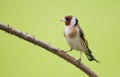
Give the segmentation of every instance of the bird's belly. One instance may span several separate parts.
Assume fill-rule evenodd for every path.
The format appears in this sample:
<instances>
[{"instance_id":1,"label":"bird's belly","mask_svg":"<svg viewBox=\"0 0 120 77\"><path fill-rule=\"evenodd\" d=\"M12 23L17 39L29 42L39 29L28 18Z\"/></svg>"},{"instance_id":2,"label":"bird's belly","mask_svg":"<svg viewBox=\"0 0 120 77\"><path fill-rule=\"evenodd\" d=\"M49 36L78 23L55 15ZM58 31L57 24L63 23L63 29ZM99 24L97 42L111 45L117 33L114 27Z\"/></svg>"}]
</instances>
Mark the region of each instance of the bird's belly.
<instances>
[{"instance_id":1,"label":"bird's belly","mask_svg":"<svg viewBox=\"0 0 120 77\"><path fill-rule=\"evenodd\" d=\"M71 48L76 50L83 51L83 48L80 42L80 39L78 38L68 38L70 37L66 38L67 43L68 43Z\"/></svg>"}]
</instances>

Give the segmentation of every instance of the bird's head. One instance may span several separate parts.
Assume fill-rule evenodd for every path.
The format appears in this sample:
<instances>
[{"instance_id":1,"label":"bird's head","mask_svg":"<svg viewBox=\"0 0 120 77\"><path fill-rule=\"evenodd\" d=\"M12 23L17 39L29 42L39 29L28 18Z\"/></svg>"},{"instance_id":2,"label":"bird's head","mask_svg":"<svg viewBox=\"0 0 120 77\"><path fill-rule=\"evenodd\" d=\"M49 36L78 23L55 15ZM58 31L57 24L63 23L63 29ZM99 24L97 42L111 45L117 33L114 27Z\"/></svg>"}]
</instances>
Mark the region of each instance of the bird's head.
<instances>
[{"instance_id":1,"label":"bird's head","mask_svg":"<svg viewBox=\"0 0 120 77\"><path fill-rule=\"evenodd\" d=\"M69 15L70 16L66 16L62 19L59 21L65 22L65 25L68 26L72 26L73 27L77 25L78 23L78 19L76 17Z\"/></svg>"}]
</instances>

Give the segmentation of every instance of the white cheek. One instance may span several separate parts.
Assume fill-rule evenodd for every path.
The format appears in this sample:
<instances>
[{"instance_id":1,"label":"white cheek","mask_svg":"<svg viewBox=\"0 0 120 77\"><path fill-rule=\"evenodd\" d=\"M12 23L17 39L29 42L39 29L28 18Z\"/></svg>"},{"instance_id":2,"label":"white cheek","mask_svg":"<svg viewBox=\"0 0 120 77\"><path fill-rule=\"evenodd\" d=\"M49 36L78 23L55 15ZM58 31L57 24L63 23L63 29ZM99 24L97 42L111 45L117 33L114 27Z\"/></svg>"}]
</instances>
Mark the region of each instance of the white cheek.
<instances>
[{"instance_id":1,"label":"white cheek","mask_svg":"<svg viewBox=\"0 0 120 77\"><path fill-rule=\"evenodd\" d=\"M73 17L71 21L71 24L69 25L74 26L76 22L75 17Z\"/></svg>"}]
</instances>

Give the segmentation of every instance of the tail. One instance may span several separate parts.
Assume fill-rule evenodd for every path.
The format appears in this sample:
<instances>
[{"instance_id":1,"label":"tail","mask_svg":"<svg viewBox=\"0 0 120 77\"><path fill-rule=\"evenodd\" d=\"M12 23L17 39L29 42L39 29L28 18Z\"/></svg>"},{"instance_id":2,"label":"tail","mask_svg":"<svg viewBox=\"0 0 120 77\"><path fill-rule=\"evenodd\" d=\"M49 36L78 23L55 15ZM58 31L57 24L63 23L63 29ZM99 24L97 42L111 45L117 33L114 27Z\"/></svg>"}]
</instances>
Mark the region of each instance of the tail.
<instances>
[{"instance_id":1,"label":"tail","mask_svg":"<svg viewBox=\"0 0 120 77\"><path fill-rule=\"evenodd\" d=\"M88 52L90 53L85 53L89 61L96 61L98 63L100 62L96 59L95 58L92 54L92 53L89 48Z\"/></svg>"}]
</instances>

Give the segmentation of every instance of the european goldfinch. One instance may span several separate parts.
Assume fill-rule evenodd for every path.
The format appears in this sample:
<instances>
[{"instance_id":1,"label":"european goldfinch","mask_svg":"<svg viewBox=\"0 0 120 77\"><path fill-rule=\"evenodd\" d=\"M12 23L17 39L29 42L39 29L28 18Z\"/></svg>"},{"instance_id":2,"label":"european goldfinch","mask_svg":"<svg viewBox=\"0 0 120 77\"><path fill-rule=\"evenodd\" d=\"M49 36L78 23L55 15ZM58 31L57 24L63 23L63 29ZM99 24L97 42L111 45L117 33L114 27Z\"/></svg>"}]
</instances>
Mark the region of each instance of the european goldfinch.
<instances>
[{"instance_id":1,"label":"european goldfinch","mask_svg":"<svg viewBox=\"0 0 120 77\"><path fill-rule=\"evenodd\" d=\"M99 61L97 60L96 60L94 56L92 54L91 50L89 49L87 39L86 41L85 36L78 22L78 19L76 17L69 15L71 16L66 16L62 19L60 20L64 22L65 22L64 33L64 35L69 46L70 46L70 50L68 51L72 51L73 49L76 50L80 51L80 56L79 60L81 61L82 52L84 52L87 57L89 61L93 61L93 60L97 62Z\"/></svg>"}]
</instances>

